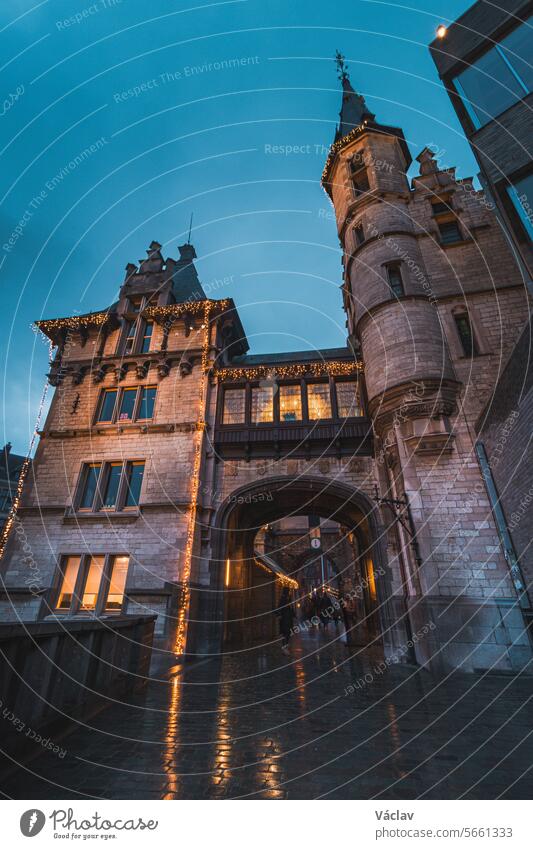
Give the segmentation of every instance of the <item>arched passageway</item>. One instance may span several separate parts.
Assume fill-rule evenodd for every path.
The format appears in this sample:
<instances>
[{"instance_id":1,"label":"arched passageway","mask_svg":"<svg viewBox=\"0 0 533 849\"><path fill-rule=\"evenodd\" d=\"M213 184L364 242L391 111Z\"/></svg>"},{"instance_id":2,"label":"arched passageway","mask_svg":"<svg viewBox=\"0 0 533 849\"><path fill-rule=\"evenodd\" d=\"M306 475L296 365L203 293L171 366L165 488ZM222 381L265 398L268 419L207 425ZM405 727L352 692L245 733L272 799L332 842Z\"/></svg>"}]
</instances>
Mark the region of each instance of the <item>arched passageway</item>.
<instances>
[{"instance_id":1,"label":"arched passageway","mask_svg":"<svg viewBox=\"0 0 533 849\"><path fill-rule=\"evenodd\" d=\"M235 490L224 502L215 515L212 526L212 551L209 592L204 594L204 603L197 607L195 653L217 653L221 651L242 651L275 638L275 622L272 615L276 594L276 582L274 576L258 566L255 547L257 534L268 524L287 516L318 516L338 523L352 539L362 581L355 587L353 574L340 575L340 588L356 613L347 623L348 642L358 645L369 639L382 642L386 648L397 645L403 637L403 624L397 625L392 602L390 578L386 558L385 542L376 506L364 493L338 481L310 476L302 476L297 478L279 477L266 478Z\"/></svg>"}]
</instances>

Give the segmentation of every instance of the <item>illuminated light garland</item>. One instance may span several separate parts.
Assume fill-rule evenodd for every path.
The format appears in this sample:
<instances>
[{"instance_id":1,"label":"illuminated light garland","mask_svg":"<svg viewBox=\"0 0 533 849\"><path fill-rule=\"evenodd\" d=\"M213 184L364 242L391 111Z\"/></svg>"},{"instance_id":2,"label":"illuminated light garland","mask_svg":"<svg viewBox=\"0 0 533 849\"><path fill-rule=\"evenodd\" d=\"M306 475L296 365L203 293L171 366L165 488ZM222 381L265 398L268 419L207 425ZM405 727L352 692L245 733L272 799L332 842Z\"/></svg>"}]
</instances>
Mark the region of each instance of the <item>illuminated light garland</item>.
<instances>
[{"instance_id":1,"label":"illuminated light garland","mask_svg":"<svg viewBox=\"0 0 533 849\"><path fill-rule=\"evenodd\" d=\"M46 334L52 331L60 329L74 330L78 330L82 327L95 326L101 326L112 319L112 315L107 311L101 311L101 312L89 314L85 316L73 316L55 319L35 321L35 328Z\"/></svg>"},{"instance_id":2,"label":"illuminated light garland","mask_svg":"<svg viewBox=\"0 0 533 849\"><path fill-rule=\"evenodd\" d=\"M31 464L31 455L40 429L40 425L50 384L47 378L42 392L35 424L26 456L23 462L11 506L5 524L0 533L0 560L2 559L5 551L11 530L17 519L19 509L24 487L25 480ZM49 366L52 362L53 346L54 344L50 343L49 350Z\"/></svg>"},{"instance_id":3,"label":"illuminated light garland","mask_svg":"<svg viewBox=\"0 0 533 849\"><path fill-rule=\"evenodd\" d=\"M187 618L190 602L190 582L195 534L196 530L196 519L198 504L198 496L200 485L200 475L203 446L203 437L206 427L206 423L202 418L196 424L196 431L197 437L195 446L191 487L191 505L187 535L182 583L182 594L178 617L175 651L176 654L184 654L187 629ZM202 351L200 390L199 390L201 414L203 415L202 405L206 404L205 393L209 368L210 332L210 317L213 301L203 301L203 311L205 330Z\"/></svg>"},{"instance_id":4,"label":"illuminated light garland","mask_svg":"<svg viewBox=\"0 0 533 849\"><path fill-rule=\"evenodd\" d=\"M214 370L214 376L220 380L237 380L245 378L250 380L301 377L309 375L317 377L328 375L335 376L350 376L361 372L364 367L362 362L358 361L320 361L307 363L298 363L285 366L270 365L251 367L230 367Z\"/></svg>"},{"instance_id":5,"label":"illuminated light garland","mask_svg":"<svg viewBox=\"0 0 533 849\"><path fill-rule=\"evenodd\" d=\"M149 318L170 317L174 316L179 317L185 314L191 314L196 315L201 313L205 313L206 307L209 307L209 312L214 311L215 307L218 311L224 311L232 305L230 299L216 300L205 299L200 300L168 305L147 307L142 311L142 315Z\"/></svg>"},{"instance_id":6,"label":"illuminated light garland","mask_svg":"<svg viewBox=\"0 0 533 849\"><path fill-rule=\"evenodd\" d=\"M341 150L357 137L367 126L368 121L363 121L363 123L355 127L346 135L332 144L330 147L327 159L323 171L321 181L323 184L327 182L332 165L337 153Z\"/></svg>"},{"instance_id":7,"label":"illuminated light garland","mask_svg":"<svg viewBox=\"0 0 533 849\"><path fill-rule=\"evenodd\" d=\"M255 565L272 576L274 576L275 580L280 582L282 586L287 587L294 589L299 589L299 583L295 580L286 575L282 575L277 573L270 569L259 560L254 558Z\"/></svg>"}]
</instances>

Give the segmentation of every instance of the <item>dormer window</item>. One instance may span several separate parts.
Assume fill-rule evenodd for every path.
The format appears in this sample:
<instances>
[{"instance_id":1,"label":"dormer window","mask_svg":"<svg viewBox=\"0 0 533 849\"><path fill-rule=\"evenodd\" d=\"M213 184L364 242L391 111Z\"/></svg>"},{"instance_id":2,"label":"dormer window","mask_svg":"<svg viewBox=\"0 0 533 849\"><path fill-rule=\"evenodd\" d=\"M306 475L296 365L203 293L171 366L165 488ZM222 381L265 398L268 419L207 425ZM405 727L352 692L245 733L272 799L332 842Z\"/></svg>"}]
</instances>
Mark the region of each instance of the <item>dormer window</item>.
<instances>
[{"instance_id":1,"label":"dormer window","mask_svg":"<svg viewBox=\"0 0 533 849\"><path fill-rule=\"evenodd\" d=\"M138 313L142 310L144 300L143 296L137 296L129 298L129 312L134 313Z\"/></svg>"},{"instance_id":2,"label":"dormer window","mask_svg":"<svg viewBox=\"0 0 533 849\"><path fill-rule=\"evenodd\" d=\"M123 342L119 344L119 352L123 355L127 355L139 353L146 353L150 351L151 347L154 326L154 322L150 320L145 320L139 317L135 320L126 320L124 325L123 336Z\"/></svg>"}]
</instances>

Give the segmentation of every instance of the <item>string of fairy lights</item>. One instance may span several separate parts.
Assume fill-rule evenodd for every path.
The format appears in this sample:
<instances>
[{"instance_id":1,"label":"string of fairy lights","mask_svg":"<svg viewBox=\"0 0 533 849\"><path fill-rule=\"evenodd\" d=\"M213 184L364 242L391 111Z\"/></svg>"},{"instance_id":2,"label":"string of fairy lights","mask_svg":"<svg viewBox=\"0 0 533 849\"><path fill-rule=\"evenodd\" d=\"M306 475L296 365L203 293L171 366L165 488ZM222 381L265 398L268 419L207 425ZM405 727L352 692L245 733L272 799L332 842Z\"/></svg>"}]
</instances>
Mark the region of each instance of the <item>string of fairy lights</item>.
<instances>
[{"instance_id":1,"label":"string of fairy lights","mask_svg":"<svg viewBox=\"0 0 533 849\"><path fill-rule=\"evenodd\" d=\"M2 558L6 548L10 533L17 519L22 497L25 481L29 470L31 466L31 458L35 444L38 435L50 384L47 378L41 396L34 428L31 436L27 454L22 464L20 473L15 490L7 519L0 533L0 561ZM50 341L49 346L49 366L52 362L54 345Z\"/></svg>"},{"instance_id":2,"label":"string of fairy lights","mask_svg":"<svg viewBox=\"0 0 533 849\"><path fill-rule=\"evenodd\" d=\"M191 504L185 551L184 565L182 577L182 596L178 616L175 650L176 654L182 654L185 649L187 626L187 618L190 602L190 582L196 527L196 522L204 434L206 426L203 413L209 368L210 336L210 318L212 302L206 300L203 304L203 315L204 337L202 349L201 374L199 394L201 419L197 422L191 488Z\"/></svg>"},{"instance_id":3,"label":"string of fairy lights","mask_svg":"<svg viewBox=\"0 0 533 849\"><path fill-rule=\"evenodd\" d=\"M256 380L272 378L274 376L281 379L302 377L310 375L314 377L329 376L351 376L360 372L364 368L361 361L321 361L305 363L296 363L288 365L268 365L252 367L228 367L214 370L214 376L219 380L239 380L243 379Z\"/></svg>"},{"instance_id":4,"label":"string of fairy lights","mask_svg":"<svg viewBox=\"0 0 533 849\"><path fill-rule=\"evenodd\" d=\"M352 141L366 128L368 121L365 119L361 124L355 127L347 134L333 143L330 147L327 159L323 171L321 181L325 185L328 181L333 162L338 152Z\"/></svg>"}]
</instances>

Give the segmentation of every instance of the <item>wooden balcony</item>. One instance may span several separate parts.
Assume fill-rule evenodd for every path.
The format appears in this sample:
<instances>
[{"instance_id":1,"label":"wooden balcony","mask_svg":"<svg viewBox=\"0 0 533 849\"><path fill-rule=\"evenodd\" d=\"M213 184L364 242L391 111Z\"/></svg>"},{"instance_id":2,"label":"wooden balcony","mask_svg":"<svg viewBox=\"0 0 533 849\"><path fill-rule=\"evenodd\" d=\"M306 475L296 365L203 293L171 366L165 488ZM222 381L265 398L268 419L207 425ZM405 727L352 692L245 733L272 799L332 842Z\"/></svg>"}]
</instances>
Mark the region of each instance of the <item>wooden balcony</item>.
<instances>
[{"instance_id":1,"label":"wooden balcony","mask_svg":"<svg viewBox=\"0 0 533 849\"><path fill-rule=\"evenodd\" d=\"M243 459L248 460L253 457L280 458L289 456L296 458L309 458L319 456L335 456L339 457L356 454L363 456L371 456L373 449L370 419L360 418L314 422L291 422L267 424L220 425L215 429L214 442L217 453L225 459Z\"/></svg>"}]
</instances>

